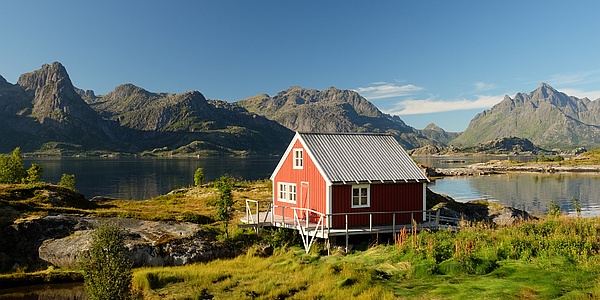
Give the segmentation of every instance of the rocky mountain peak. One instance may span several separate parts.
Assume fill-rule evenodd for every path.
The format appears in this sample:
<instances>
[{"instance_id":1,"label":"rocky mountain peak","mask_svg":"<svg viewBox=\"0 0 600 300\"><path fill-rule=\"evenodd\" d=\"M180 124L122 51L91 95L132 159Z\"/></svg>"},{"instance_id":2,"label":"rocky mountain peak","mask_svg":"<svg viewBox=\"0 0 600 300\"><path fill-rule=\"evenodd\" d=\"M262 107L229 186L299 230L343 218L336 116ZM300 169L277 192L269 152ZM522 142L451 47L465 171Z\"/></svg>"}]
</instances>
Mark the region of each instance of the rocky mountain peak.
<instances>
[{"instance_id":1,"label":"rocky mountain peak","mask_svg":"<svg viewBox=\"0 0 600 300\"><path fill-rule=\"evenodd\" d=\"M55 62L50 65L46 64L42 65L41 69L31 72L23 74L19 77L18 84L23 87L27 90L35 91L40 89L48 84L54 84L61 85L73 88L73 86L68 74L65 68L60 62Z\"/></svg>"},{"instance_id":2,"label":"rocky mountain peak","mask_svg":"<svg viewBox=\"0 0 600 300\"><path fill-rule=\"evenodd\" d=\"M97 127L99 118L76 91L64 66L60 62L55 62L50 65L46 64L42 65L41 69L21 75L17 83L29 93L33 94L32 109L32 114L35 115L40 123L44 123L49 120L53 120L57 124L66 128L75 129L78 127L86 126L84 122L93 127Z\"/></svg>"},{"instance_id":3,"label":"rocky mountain peak","mask_svg":"<svg viewBox=\"0 0 600 300\"><path fill-rule=\"evenodd\" d=\"M142 88L130 83L125 83L127 84L122 84L117 86L114 90L107 95L108 98L121 98L119 99L126 98L136 95L137 96L146 97L144 98L150 97L151 93L148 91Z\"/></svg>"},{"instance_id":4,"label":"rocky mountain peak","mask_svg":"<svg viewBox=\"0 0 600 300\"><path fill-rule=\"evenodd\" d=\"M9 85L9 84L4 77L0 75L0 87L6 86Z\"/></svg>"},{"instance_id":5,"label":"rocky mountain peak","mask_svg":"<svg viewBox=\"0 0 600 300\"><path fill-rule=\"evenodd\" d=\"M591 146L600 144L600 107L592 103L587 99L580 99L558 91L546 83L541 83L535 90L529 93L518 93L512 98L507 96L499 103L490 109L479 114L473 119L464 133L451 143L458 145L474 145L483 141L509 136L517 136L528 139L536 144L549 149L556 148L564 148L568 149L577 146Z\"/></svg>"},{"instance_id":6,"label":"rocky mountain peak","mask_svg":"<svg viewBox=\"0 0 600 300\"><path fill-rule=\"evenodd\" d=\"M559 93L559 92L549 85L545 83L541 83L536 90L533 91L529 96L533 99L541 99L548 98L555 95Z\"/></svg>"},{"instance_id":7,"label":"rocky mountain peak","mask_svg":"<svg viewBox=\"0 0 600 300\"><path fill-rule=\"evenodd\" d=\"M190 91L183 92L181 95L185 98L191 98L199 100L203 100L206 101L206 99L203 94L198 91L194 90L190 90Z\"/></svg>"},{"instance_id":8,"label":"rocky mountain peak","mask_svg":"<svg viewBox=\"0 0 600 300\"><path fill-rule=\"evenodd\" d=\"M83 153L93 150L135 153L144 151L185 155L210 154L281 154L293 133L281 125L251 113L236 105L221 101L209 101L198 91L189 91L178 94L150 92L132 84L119 85L110 93L97 97L92 90L83 90L74 87L65 68L59 62L43 65L40 69L21 75L17 84L10 84L0 75L0 141L0 152L10 151L18 146L27 151L41 149L50 153L64 154Z\"/></svg>"},{"instance_id":9,"label":"rocky mountain peak","mask_svg":"<svg viewBox=\"0 0 600 300\"><path fill-rule=\"evenodd\" d=\"M403 146L409 149L426 142L429 138L421 134L411 127L406 125L400 118L391 116L382 112L374 105L355 91L343 90L333 87L322 90L308 89L294 86L271 97L267 95L259 95L238 101L238 105L253 113L264 116L281 124L294 131L320 132L387 132L396 136Z\"/></svg>"},{"instance_id":10,"label":"rocky mountain peak","mask_svg":"<svg viewBox=\"0 0 600 300\"><path fill-rule=\"evenodd\" d=\"M435 131L444 132L444 129L443 129L435 124L436 123L429 123L424 129L424 130L428 130Z\"/></svg>"}]
</instances>

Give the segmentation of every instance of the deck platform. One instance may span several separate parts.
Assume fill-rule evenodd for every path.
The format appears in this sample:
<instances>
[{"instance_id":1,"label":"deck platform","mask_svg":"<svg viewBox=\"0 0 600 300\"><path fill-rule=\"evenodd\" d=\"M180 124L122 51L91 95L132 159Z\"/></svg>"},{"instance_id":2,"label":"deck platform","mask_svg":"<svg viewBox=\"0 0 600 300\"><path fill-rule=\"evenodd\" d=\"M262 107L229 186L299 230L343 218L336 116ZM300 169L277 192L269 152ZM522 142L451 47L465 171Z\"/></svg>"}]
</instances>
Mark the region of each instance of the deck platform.
<instances>
[{"instance_id":1,"label":"deck platform","mask_svg":"<svg viewBox=\"0 0 600 300\"><path fill-rule=\"evenodd\" d=\"M304 220L297 220L289 217L285 218L280 215L274 215L270 212L261 212L258 214L254 214L250 216L241 218L242 224L237 226L244 228L251 228L274 227L298 230L302 229L305 233L316 233L316 237L326 239L333 237L352 235L387 233L397 233L406 228L406 230L413 230L413 224L400 224L381 226L366 226L342 228L328 228L325 225L322 229L317 223L309 222L308 223ZM433 221L419 222L416 229L419 231L425 229L438 229L451 227L452 229L456 229L456 226L450 225L443 225Z\"/></svg>"},{"instance_id":2,"label":"deck platform","mask_svg":"<svg viewBox=\"0 0 600 300\"><path fill-rule=\"evenodd\" d=\"M253 228L257 231L265 227L272 227L285 228L297 230L301 237L307 254L316 239L326 239L328 246L330 238L341 237L345 237L346 245L346 250L348 250L349 236L354 235L397 233L404 230L411 231L418 231L426 229L435 229L449 228L453 230L459 229L456 225L458 221L452 218L447 218L440 216L440 212L436 210L387 212L371 212L353 213L325 214L305 208L278 206L276 210L274 206L270 205L263 211L260 210L260 201L246 199L246 215L240 219L243 224L238 225L239 227ZM349 226L349 215L369 215L369 226ZM373 225L372 221L375 214L392 214L392 224L386 225ZM396 223L396 215L410 215L410 220L415 220L414 216L423 215L424 222L420 220L406 224ZM334 216L344 217L346 220L344 227L329 227L328 217ZM310 216L319 221L316 223L307 221L304 217ZM281 212L281 214L275 214L274 211ZM445 223L450 225L442 225Z\"/></svg>"}]
</instances>

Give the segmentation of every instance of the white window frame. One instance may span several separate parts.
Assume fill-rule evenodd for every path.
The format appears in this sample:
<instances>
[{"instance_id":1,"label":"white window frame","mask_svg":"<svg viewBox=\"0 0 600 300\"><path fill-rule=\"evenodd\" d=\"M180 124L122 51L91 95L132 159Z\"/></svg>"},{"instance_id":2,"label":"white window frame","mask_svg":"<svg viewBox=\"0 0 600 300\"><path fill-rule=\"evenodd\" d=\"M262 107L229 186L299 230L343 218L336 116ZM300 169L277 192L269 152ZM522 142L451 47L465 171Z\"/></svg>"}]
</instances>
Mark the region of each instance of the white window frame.
<instances>
[{"instance_id":1,"label":"white window frame","mask_svg":"<svg viewBox=\"0 0 600 300\"><path fill-rule=\"evenodd\" d=\"M297 185L293 183L282 182L278 182L278 201L282 202L293 203L295 204L297 199Z\"/></svg>"},{"instance_id":2,"label":"white window frame","mask_svg":"<svg viewBox=\"0 0 600 300\"><path fill-rule=\"evenodd\" d=\"M304 157L304 152L302 148L295 148L292 150L293 154L293 169L303 169Z\"/></svg>"},{"instance_id":3,"label":"white window frame","mask_svg":"<svg viewBox=\"0 0 600 300\"><path fill-rule=\"evenodd\" d=\"M352 208L366 208L370 207L370 185L366 184L361 184L363 185L352 185L351 200L350 198ZM355 200L354 192L357 188L359 192L358 198L359 200L359 204L357 205L354 204L354 198ZM361 200L365 197L361 195L362 190L366 190L366 203L363 204Z\"/></svg>"}]
</instances>

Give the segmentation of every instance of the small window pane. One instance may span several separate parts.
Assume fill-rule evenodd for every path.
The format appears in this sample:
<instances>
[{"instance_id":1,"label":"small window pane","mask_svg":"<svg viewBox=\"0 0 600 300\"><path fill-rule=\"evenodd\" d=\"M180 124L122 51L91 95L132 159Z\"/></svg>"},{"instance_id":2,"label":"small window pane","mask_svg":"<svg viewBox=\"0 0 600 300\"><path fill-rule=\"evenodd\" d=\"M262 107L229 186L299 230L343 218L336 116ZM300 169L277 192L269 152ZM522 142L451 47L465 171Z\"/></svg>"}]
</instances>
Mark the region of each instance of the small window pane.
<instances>
[{"instance_id":1,"label":"small window pane","mask_svg":"<svg viewBox=\"0 0 600 300\"><path fill-rule=\"evenodd\" d=\"M364 207L368 207L370 206L369 201L369 186L365 185L361 186L354 186L352 189L352 206L357 208Z\"/></svg>"},{"instance_id":2,"label":"small window pane","mask_svg":"<svg viewBox=\"0 0 600 300\"><path fill-rule=\"evenodd\" d=\"M361 188L361 195L362 197L366 197L367 195L367 189L365 188Z\"/></svg>"}]
</instances>

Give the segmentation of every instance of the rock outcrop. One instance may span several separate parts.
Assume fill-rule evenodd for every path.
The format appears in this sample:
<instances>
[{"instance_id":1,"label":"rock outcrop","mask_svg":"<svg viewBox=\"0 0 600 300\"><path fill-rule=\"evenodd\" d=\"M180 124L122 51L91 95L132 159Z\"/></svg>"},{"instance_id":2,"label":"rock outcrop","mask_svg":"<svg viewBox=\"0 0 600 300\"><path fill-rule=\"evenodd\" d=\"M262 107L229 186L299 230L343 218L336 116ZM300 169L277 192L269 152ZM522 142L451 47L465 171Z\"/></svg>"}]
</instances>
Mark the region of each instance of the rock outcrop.
<instances>
[{"instance_id":1,"label":"rock outcrop","mask_svg":"<svg viewBox=\"0 0 600 300\"><path fill-rule=\"evenodd\" d=\"M427 209L438 209L440 212L440 216L458 219L469 222L487 222L499 226L513 225L533 218L530 214L525 211L511 207L503 206L499 204L485 201L472 201L464 203L458 202L447 195L439 194L435 193L429 189L426 190L426 199Z\"/></svg>"},{"instance_id":2,"label":"rock outcrop","mask_svg":"<svg viewBox=\"0 0 600 300\"><path fill-rule=\"evenodd\" d=\"M232 256L233 252L223 245L217 242L214 235L197 224L178 222L150 221L116 218L112 219L94 218L79 216L58 215L29 220L10 226L2 227L1 232L4 243L9 243L12 247L5 247L4 253L0 253L0 261L5 270L19 266L25 266L43 268L48 264L60 267L75 268L79 255L88 248L91 240L91 234L96 224L107 221L120 227L124 230L126 247L130 258L136 267L145 266L165 266L182 265L195 262L202 262Z\"/></svg>"},{"instance_id":3,"label":"rock outcrop","mask_svg":"<svg viewBox=\"0 0 600 300\"><path fill-rule=\"evenodd\" d=\"M205 230L199 225L191 223L146 221L133 219L110 219L111 223L123 229L126 237L125 245L128 250L129 256L135 267L148 266L167 266L182 265L197 262L202 262L230 256L232 252L222 246L217 245L214 235ZM75 267L80 253L88 249L91 238L93 226L84 230L76 230L71 235L61 238L46 239L40 246L38 251L40 259L59 267ZM108 220L95 218L79 218L80 223L93 225Z\"/></svg>"}]
</instances>

